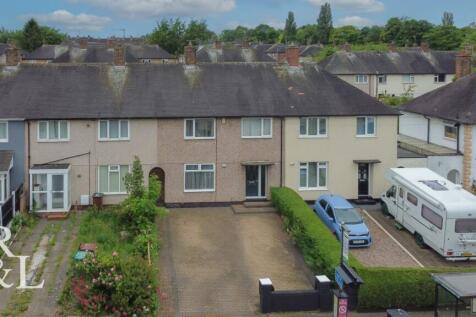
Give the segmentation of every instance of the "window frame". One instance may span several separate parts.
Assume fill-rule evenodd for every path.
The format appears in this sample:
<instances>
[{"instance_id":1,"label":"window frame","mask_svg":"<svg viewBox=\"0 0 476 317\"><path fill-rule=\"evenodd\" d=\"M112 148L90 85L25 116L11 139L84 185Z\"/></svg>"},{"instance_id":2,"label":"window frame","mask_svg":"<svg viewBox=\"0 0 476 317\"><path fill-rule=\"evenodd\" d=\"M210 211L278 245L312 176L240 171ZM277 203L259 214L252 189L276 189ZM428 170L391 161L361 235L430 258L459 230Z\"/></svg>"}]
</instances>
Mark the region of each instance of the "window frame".
<instances>
[{"instance_id":1,"label":"window frame","mask_svg":"<svg viewBox=\"0 0 476 317\"><path fill-rule=\"evenodd\" d=\"M68 120L39 120L37 123L37 142L44 143L70 142L70 121ZM51 139L49 134L50 130L50 124L52 123L57 123L58 125L58 131L59 137L56 139ZM61 131L59 127L59 126L61 122L66 122L67 126L67 137L62 139L61 135ZM41 138L40 135L40 128L42 123L46 123L46 138Z\"/></svg>"},{"instance_id":2,"label":"window frame","mask_svg":"<svg viewBox=\"0 0 476 317\"><path fill-rule=\"evenodd\" d=\"M184 182L183 185L184 193L196 193L211 192L215 192L216 190L216 167L215 163L186 163L184 164L183 173L183 178ZM188 171L188 173L205 172L213 172L213 189L186 189L186 175ZM202 165L209 165L213 166L213 170L202 170ZM187 166L196 166L194 165L198 166L198 170L187 170Z\"/></svg>"},{"instance_id":3,"label":"window frame","mask_svg":"<svg viewBox=\"0 0 476 317\"><path fill-rule=\"evenodd\" d=\"M369 138L376 137L377 133L376 134L377 128L377 117L375 116L357 116L356 119L356 136L359 138ZM360 118L364 118L365 120L365 133L363 134L358 134L358 123ZM368 130L369 118L372 118L373 120L374 126L374 130L372 134L368 133Z\"/></svg>"},{"instance_id":4,"label":"window frame","mask_svg":"<svg viewBox=\"0 0 476 317\"><path fill-rule=\"evenodd\" d=\"M124 187L125 191L113 192L110 191L110 179L111 167L113 166L118 167L117 173L118 171L119 175L119 190L121 190L121 166L128 166L128 173L131 173L131 165L129 164L99 164L97 168L97 191L105 195L127 195L127 192ZM102 192L100 186L100 168L107 166L108 168L108 178L107 183L108 191L106 192Z\"/></svg>"},{"instance_id":5,"label":"window frame","mask_svg":"<svg viewBox=\"0 0 476 317\"><path fill-rule=\"evenodd\" d=\"M410 192L408 190L406 196L406 201L408 202L414 206L418 207L418 197ZM411 197L409 196L413 197L413 198L409 198ZM414 197L414 201L415 200L414 202L413 199Z\"/></svg>"},{"instance_id":6,"label":"window frame","mask_svg":"<svg viewBox=\"0 0 476 317\"><path fill-rule=\"evenodd\" d=\"M328 137L328 118L326 117L320 117L313 116L309 117L300 117L299 120L299 137L302 138L324 138ZM316 119L317 121L317 134L315 135L310 135L309 132L309 123L310 119ZM306 121L306 134L301 134L301 120L302 120L305 119ZM320 134L320 128L321 126L320 121L321 119L325 120L325 134Z\"/></svg>"},{"instance_id":7,"label":"window frame","mask_svg":"<svg viewBox=\"0 0 476 317\"><path fill-rule=\"evenodd\" d=\"M121 141L129 141L130 139L131 134L130 125L130 120L126 119L100 119L102 120L98 120L98 141L104 142L104 141L108 142ZM110 135L110 122L112 121L118 121L118 133L119 137L117 138L111 138ZM126 137L122 137L121 134L121 122L127 122L127 126L128 136ZM107 128L106 126L107 132L107 137L101 137L101 122L106 122L107 124Z\"/></svg>"},{"instance_id":8,"label":"window frame","mask_svg":"<svg viewBox=\"0 0 476 317\"><path fill-rule=\"evenodd\" d=\"M403 74L402 77L402 83L405 84L415 84L415 75L413 74ZM404 79L408 78L408 81Z\"/></svg>"},{"instance_id":9,"label":"window frame","mask_svg":"<svg viewBox=\"0 0 476 317\"><path fill-rule=\"evenodd\" d=\"M421 217L426 220L426 221L440 230L442 230L443 226L444 220L442 216L436 212L431 208L424 204L422 204L421 207ZM431 216L436 216L439 221L440 222L436 223L435 224L434 219L430 219L430 217L426 216L425 217L424 209L427 209L425 210L433 215Z\"/></svg>"},{"instance_id":10,"label":"window frame","mask_svg":"<svg viewBox=\"0 0 476 317\"><path fill-rule=\"evenodd\" d=\"M455 141L457 141L458 137L458 128L453 125L449 123L444 123L444 138L448 140ZM455 136L454 138L447 135L447 128L454 129L455 131Z\"/></svg>"},{"instance_id":11,"label":"window frame","mask_svg":"<svg viewBox=\"0 0 476 317\"><path fill-rule=\"evenodd\" d=\"M184 139L187 140L212 140L216 138L216 119L214 118L188 118L184 119ZM213 136L211 137L196 137L196 120L213 120ZM187 136L187 121L192 121L193 123L193 136Z\"/></svg>"},{"instance_id":12,"label":"window frame","mask_svg":"<svg viewBox=\"0 0 476 317\"><path fill-rule=\"evenodd\" d=\"M0 120L0 125L5 125L5 129L6 133L5 138L0 138L0 143L8 143L9 141L9 122L5 120Z\"/></svg>"},{"instance_id":13,"label":"window frame","mask_svg":"<svg viewBox=\"0 0 476 317\"><path fill-rule=\"evenodd\" d=\"M380 85L387 85L387 75L385 74L379 74L377 77L377 83ZM382 81L379 79L383 79Z\"/></svg>"},{"instance_id":14,"label":"window frame","mask_svg":"<svg viewBox=\"0 0 476 317\"><path fill-rule=\"evenodd\" d=\"M308 191L323 190L327 190L328 188L329 163L326 161L309 161L307 162L299 162L298 177L298 187L299 191ZM309 187L309 163L316 163L316 172L317 170L316 178L317 176L316 182L317 186L315 187ZM324 165L325 169L325 185L323 186L319 186L319 182L321 165ZM305 187L301 186L301 170L304 169L303 164L306 164L305 168L306 170L306 185Z\"/></svg>"},{"instance_id":15,"label":"window frame","mask_svg":"<svg viewBox=\"0 0 476 317\"><path fill-rule=\"evenodd\" d=\"M435 84L446 83L446 74L434 74L434 82ZM443 76L443 81L440 81L440 76Z\"/></svg>"},{"instance_id":16,"label":"window frame","mask_svg":"<svg viewBox=\"0 0 476 317\"><path fill-rule=\"evenodd\" d=\"M241 119L241 138L246 139L271 139L273 135L273 118L271 117L247 117ZM243 134L244 130L243 128L244 126L244 121L250 119L260 119L261 123L261 135L259 136L246 136ZM264 121L269 119L270 123L270 134L268 135L264 135Z\"/></svg>"},{"instance_id":17,"label":"window frame","mask_svg":"<svg viewBox=\"0 0 476 317\"><path fill-rule=\"evenodd\" d=\"M356 74L354 79L356 84L368 84L369 82L368 74Z\"/></svg>"}]
</instances>

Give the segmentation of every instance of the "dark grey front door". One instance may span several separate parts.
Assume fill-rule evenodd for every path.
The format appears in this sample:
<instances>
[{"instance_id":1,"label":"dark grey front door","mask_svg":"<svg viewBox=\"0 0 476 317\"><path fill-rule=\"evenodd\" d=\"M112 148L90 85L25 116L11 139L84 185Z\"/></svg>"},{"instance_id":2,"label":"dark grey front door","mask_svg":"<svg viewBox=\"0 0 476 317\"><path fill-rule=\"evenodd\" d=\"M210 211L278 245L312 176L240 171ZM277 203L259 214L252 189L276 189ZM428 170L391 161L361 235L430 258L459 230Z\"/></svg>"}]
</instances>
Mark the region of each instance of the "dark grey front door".
<instances>
[{"instance_id":1,"label":"dark grey front door","mask_svg":"<svg viewBox=\"0 0 476 317\"><path fill-rule=\"evenodd\" d=\"M358 166L358 195L359 197L368 196L369 194L369 164L367 163L359 163Z\"/></svg>"},{"instance_id":2,"label":"dark grey front door","mask_svg":"<svg viewBox=\"0 0 476 317\"><path fill-rule=\"evenodd\" d=\"M246 166L246 198L262 198L266 197L266 166L260 165L254 166Z\"/></svg>"}]
</instances>

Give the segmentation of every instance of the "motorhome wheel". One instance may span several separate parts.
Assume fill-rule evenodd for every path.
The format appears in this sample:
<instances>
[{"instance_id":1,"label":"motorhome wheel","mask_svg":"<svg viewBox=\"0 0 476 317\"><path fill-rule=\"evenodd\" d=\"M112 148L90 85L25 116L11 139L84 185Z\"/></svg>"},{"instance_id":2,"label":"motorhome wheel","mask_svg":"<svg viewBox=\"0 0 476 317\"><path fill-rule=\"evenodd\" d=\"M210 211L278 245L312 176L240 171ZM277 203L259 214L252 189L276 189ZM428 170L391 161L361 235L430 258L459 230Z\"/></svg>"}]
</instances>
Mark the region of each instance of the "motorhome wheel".
<instances>
[{"instance_id":1,"label":"motorhome wheel","mask_svg":"<svg viewBox=\"0 0 476 317\"><path fill-rule=\"evenodd\" d=\"M426 245L422 236L417 232L416 231L414 235L415 239L415 240L417 244L420 248L425 248L426 246Z\"/></svg>"}]
</instances>

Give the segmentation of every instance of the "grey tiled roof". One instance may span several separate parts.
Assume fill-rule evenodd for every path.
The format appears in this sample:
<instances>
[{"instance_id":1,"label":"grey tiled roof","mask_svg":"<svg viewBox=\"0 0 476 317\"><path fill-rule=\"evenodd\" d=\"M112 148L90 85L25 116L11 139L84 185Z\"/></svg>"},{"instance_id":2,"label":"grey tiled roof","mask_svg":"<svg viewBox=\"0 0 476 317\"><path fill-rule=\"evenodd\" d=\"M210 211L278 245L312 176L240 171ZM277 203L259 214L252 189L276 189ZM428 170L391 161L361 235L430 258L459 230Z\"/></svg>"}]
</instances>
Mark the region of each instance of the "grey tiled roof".
<instances>
[{"instance_id":1,"label":"grey tiled roof","mask_svg":"<svg viewBox=\"0 0 476 317\"><path fill-rule=\"evenodd\" d=\"M310 65L303 68L296 68L268 63L231 63L227 64L201 64L197 66L174 64L167 65L139 64L130 64L125 69L103 64L77 64L21 65L16 73L0 77L0 117L6 118L49 119L116 118L173 118L196 117L289 116L314 115L333 116L362 115L397 115L396 111L382 104L358 89L330 74Z\"/></svg>"},{"instance_id":2,"label":"grey tiled roof","mask_svg":"<svg viewBox=\"0 0 476 317\"><path fill-rule=\"evenodd\" d=\"M460 79L453 83L447 85L414 99L407 104L400 107L402 111L417 113L424 115L463 123L476 124L476 74L474 74Z\"/></svg>"},{"instance_id":3,"label":"grey tiled roof","mask_svg":"<svg viewBox=\"0 0 476 317\"><path fill-rule=\"evenodd\" d=\"M276 62L273 58L269 56L261 46L247 48L243 48L239 46L226 46L221 49L217 49L213 47L205 46L201 46L197 51L197 61L200 63L211 63L234 62Z\"/></svg>"},{"instance_id":4,"label":"grey tiled roof","mask_svg":"<svg viewBox=\"0 0 476 317\"><path fill-rule=\"evenodd\" d=\"M57 45L44 45L31 52L26 51L22 51L22 59L27 60L52 60L64 53L67 52L68 48L67 46Z\"/></svg>"},{"instance_id":5,"label":"grey tiled roof","mask_svg":"<svg viewBox=\"0 0 476 317\"><path fill-rule=\"evenodd\" d=\"M331 73L339 75L352 74L374 74L378 73L383 74L455 74L455 60L457 52L449 51L436 51L424 52L421 50L406 50L408 51L383 53L375 52L338 52L321 62L320 66Z\"/></svg>"}]
</instances>

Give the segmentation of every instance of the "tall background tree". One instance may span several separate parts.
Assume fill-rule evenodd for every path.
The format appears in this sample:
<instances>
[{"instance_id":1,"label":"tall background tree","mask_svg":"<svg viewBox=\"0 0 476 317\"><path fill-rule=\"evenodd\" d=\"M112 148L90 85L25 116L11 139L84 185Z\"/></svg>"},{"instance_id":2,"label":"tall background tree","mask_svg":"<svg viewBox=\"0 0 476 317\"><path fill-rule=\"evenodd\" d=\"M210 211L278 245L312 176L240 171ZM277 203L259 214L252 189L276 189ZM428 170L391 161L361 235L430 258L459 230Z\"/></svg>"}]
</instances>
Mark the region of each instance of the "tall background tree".
<instances>
[{"instance_id":1,"label":"tall background tree","mask_svg":"<svg viewBox=\"0 0 476 317\"><path fill-rule=\"evenodd\" d=\"M329 3L327 2L321 6L319 16L317 20L317 39L323 44L328 44L330 39L331 33L333 29L332 16L331 7Z\"/></svg>"},{"instance_id":2,"label":"tall background tree","mask_svg":"<svg viewBox=\"0 0 476 317\"><path fill-rule=\"evenodd\" d=\"M442 21L442 25L445 26L454 26L454 17L453 13L444 11L446 12L443 13Z\"/></svg>"},{"instance_id":3,"label":"tall background tree","mask_svg":"<svg viewBox=\"0 0 476 317\"><path fill-rule=\"evenodd\" d=\"M294 16L294 13L291 11L289 11L288 14L285 24L284 33L283 32L284 40L287 43L295 42L296 41L297 27Z\"/></svg>"},{"instance_id":4,"label":"tall background tree","mask_svg":"<svg viewBox=\"0 0 476 317\"><path fill-rule=\"evenodd\" d=\"M31 20L27 21L23 29L23 31L21 43L21 47L26 50L30 52L40 47L43 43L43 39L40 27L34 19L29 19Z\"/></svg>"}]
</instances>

